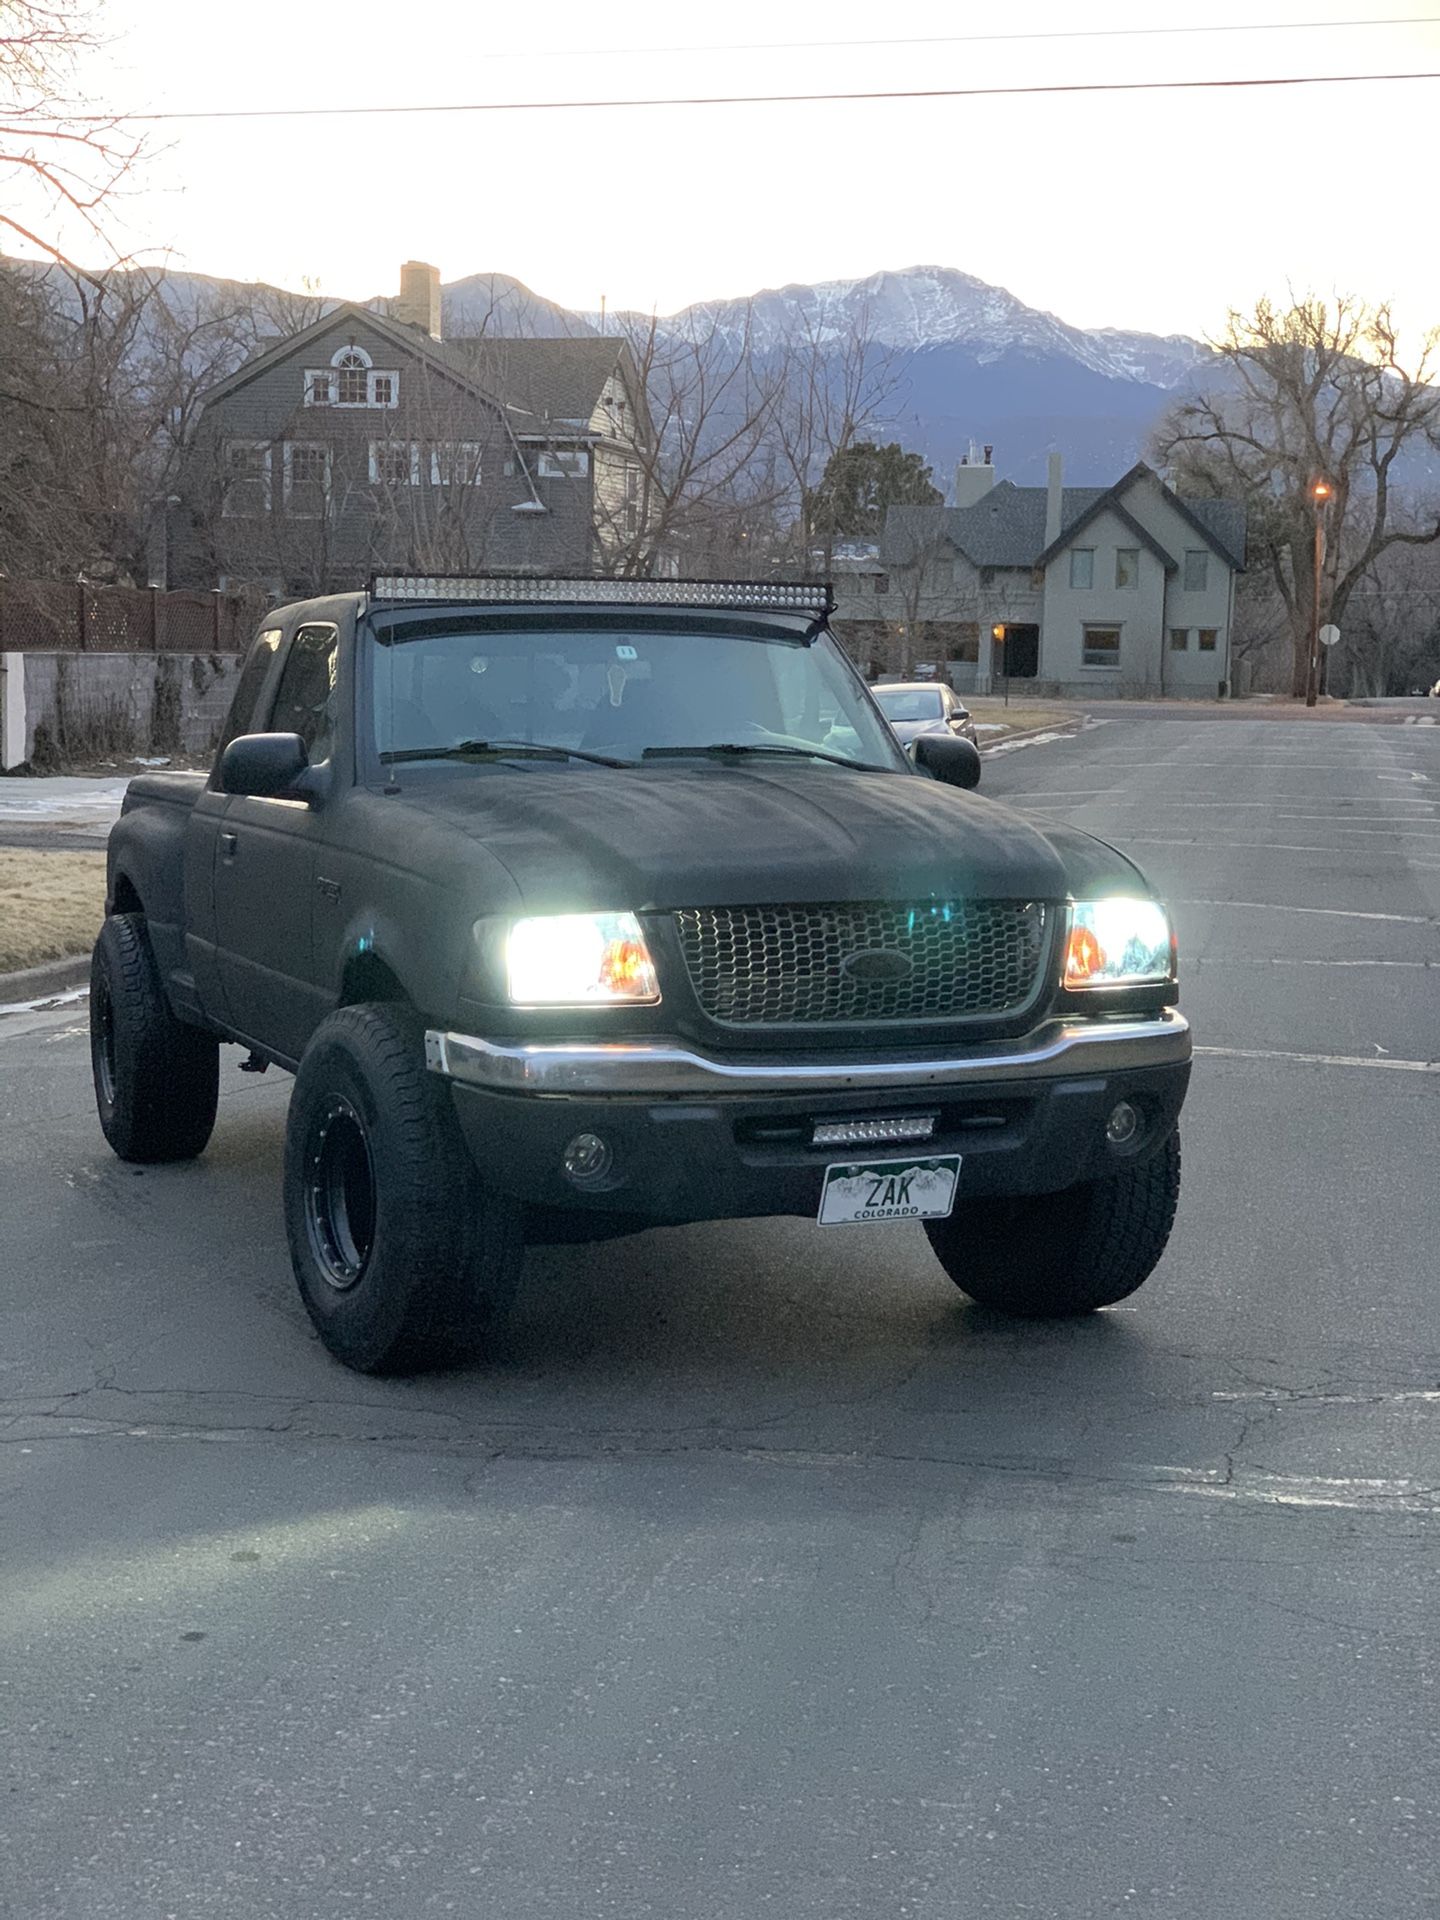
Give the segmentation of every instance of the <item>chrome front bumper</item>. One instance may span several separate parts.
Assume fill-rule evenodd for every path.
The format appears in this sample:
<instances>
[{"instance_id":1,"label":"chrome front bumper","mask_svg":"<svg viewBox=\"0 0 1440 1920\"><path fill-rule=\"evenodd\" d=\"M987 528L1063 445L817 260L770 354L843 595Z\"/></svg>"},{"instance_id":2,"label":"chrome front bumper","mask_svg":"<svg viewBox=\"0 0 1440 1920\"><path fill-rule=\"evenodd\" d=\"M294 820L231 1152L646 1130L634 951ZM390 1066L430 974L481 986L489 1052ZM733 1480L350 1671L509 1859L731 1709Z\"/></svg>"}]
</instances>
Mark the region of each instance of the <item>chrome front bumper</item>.
<instances>
[{"instance_id":1,"label":"chrome front bumper","mask_svg":"<svg viewBox=\"0 0 1440 1920\"><path fill-rule=\"evenodd\" d=\"M1191 1056L1191 1033L1185 1017L1172 1011L1151 1017L1110 1021L1054 1021L1018 1041L937 1055L915 1052L861 1059L821 1055L720 1059L658 1042L503 1045L474 1036L429 1029L426 1035L427 1068L456 1082L499 1093L545 1096L699 1096L846 1092L1049 1080L1070 1074L1102 1073L1185 1063Z\"/></svg>"}]
</instances>

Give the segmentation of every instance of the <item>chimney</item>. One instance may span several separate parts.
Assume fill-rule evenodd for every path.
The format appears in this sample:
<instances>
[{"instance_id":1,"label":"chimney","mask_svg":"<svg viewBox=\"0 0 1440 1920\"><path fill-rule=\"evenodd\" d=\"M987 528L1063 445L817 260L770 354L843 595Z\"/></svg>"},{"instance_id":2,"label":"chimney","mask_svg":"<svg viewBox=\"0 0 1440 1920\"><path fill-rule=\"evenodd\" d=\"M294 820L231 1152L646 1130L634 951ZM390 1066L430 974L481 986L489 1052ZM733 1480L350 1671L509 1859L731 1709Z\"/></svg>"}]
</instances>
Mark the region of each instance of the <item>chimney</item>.
<instances>
[{"instance_id":1,"label":"chimney","mask_svg":"<svg viewBox=\"0 0 1440 1920\"><path fill-rule=\"evenodd\" d=\"M954 506L962 509L977 504L995 484L995 470L992 463L993 448L987 445L984 449L984 458L980 459L980 451L972 440L967 455L962 455L955 472Z\"/></svg>"},{"instance_id":2,"label":"chimney","mask_svg":"<svg viewBox=\"0 0 1440 1920\"><path fill-rule=\"evenodd\" d=\"M1049 454L1044 545L1048 549L1061 534L1063 520L1063 477L1062 456L1057 450Z\"/></svg>"},{"instance_id":3,"label":"chimney","mask_svg":"<svg viewBox=\"0 0 1440 1920\"><path fill-rule=\"evenodd\" d=\"M400 269L400 293L390 306L391 318L416 326L438 340L442 335L440 277L438 268L422 262L408 261Z\"/></svg>"}]
</instances>

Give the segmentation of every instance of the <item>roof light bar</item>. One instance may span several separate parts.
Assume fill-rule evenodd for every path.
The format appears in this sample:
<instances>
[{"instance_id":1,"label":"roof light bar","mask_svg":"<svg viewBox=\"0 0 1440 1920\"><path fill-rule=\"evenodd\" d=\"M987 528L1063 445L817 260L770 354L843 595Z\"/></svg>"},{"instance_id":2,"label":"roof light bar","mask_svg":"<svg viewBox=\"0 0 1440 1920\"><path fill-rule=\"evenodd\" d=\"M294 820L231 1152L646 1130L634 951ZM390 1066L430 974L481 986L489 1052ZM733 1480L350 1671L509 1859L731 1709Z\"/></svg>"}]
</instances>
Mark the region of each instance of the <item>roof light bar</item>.
<instances>
[{"instance_id":1,"label":"roof light bar","mask_svg":"<svg viewBox=\"0 0 1440 1920\"><path fill-rule=\"evenodd\" d=\"M819 618L834 608L830 586L816 582L774 582L599 579L588 577L513 575L452 575L416 573L372 575L369 589L374 599L405 603L454 603L643 605L730 608L804 613Z\"/></svg>"}]
</instances>

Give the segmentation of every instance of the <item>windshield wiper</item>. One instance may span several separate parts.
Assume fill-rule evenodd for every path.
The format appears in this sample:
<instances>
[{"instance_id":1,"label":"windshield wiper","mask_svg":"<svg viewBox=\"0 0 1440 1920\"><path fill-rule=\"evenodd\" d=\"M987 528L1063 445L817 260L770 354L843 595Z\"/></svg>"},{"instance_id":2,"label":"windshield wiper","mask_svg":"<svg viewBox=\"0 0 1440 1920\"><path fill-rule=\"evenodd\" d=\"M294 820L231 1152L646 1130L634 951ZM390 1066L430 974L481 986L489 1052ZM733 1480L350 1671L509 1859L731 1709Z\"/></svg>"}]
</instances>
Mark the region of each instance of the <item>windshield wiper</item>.
<instances>
[{"instance_id":1,"label":"windshield wiper","mask_svg":"<svg viewBox=\"0 0 1440 1920\"><path fill-rule=\"evenodd\" d=\"M577 760L613 768L634 766L632 761L552 744L510 740L471 740L454 745L413 748L383 752L378 756L383 765L435 759L464 759L493 755L507 757L522 755L552 759Z\"/></svg>"},{"instance_id":2,"label":"windshield wiper","mask_svg":"<svg viewBox=\"0 0 1440 1920\"><path fill-rule=\"evenodd\" d=\"M816 759L858 771L886 772L891 770L874 764L862 762L818 748L768 742L746 743L723 742L693 745L646 747L642 753L642 759L707 756L723 757L763 754Z\"/></svg>"}]
</instances>

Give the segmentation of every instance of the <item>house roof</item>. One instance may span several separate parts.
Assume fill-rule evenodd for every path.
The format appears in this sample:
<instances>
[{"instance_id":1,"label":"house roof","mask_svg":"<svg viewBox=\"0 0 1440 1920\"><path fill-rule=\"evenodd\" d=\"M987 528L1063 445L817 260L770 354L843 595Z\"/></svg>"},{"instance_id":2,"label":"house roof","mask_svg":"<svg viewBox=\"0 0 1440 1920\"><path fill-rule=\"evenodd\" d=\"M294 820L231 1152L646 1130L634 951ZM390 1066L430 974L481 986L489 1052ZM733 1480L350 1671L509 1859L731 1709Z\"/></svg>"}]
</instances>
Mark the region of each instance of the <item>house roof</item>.
<instances>
[{"instance_id":1,"label":"house roof","mask_svg":"<svg viewBox=\"0 0 1440 1920\"><path fill-rule=\"evenodd\" d=\"M884 547L886 559L901 564L917 547L941 534L976 566L1033 568L1045 543L1046 488L1016 487L1011 481L998 482L979 502L967 508L893 507L886 516ZM1080 517L1105 490L1068 488L1063 491L1062 524L1069 524Z\"/></svg>"},{"instance_id":2,"label":"house roof","mask_svg":"<svg viewBox=\"0 0 1440 1920\"><path fill-rule=\"evenodd\" d=\"M513 408L522 409L542 420L567 425L589 425L607 383L629 353L625 343L619 338L595 336L516 339L483 337L459 338L447 343L453 352L463 357L490 390L500 393Z\"/></svg>"},{"instance_id":3,"label":"house roof","mask_svg":"<svg viewBox=\"0 0 1440 1920\"><path fill-rule=\"evenodd\" d=\"M323 339L350 320L382 336L397 349L429 362L462 382L480 397L501 405L494 391L483 384L473 363L450 343L436 340L422 330L350 301L337 306L306 327L278 338L201 396L209 405L306 350L312 342Z\"/></svg>"},{"instance_id":4,"label":"house roof","mask_svg":"<svg viewBox=\"0 0 1440 1920\"><path fill-rule=\"evenodd\" d=\"M1245 511L1242 503L1223 500L1185 501L1174 494L1145 463L1138 463L1110 488L1063 488L1060 537L1046 546L1047 489L1000 482L970 507L892 507L886 516L883 550L886 561L900 566L926 543L943 537L977 567L1037 568L1046 564L1104 509L1115 513L1135 539L1171 570L1178 562L1124 505L1123 494L1145 476L1156 479L1168 503L1228 565L1243 571L1245 547Z\"/></svg>"}]
</instances>

